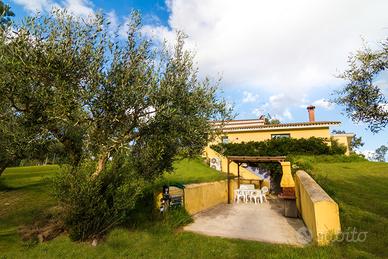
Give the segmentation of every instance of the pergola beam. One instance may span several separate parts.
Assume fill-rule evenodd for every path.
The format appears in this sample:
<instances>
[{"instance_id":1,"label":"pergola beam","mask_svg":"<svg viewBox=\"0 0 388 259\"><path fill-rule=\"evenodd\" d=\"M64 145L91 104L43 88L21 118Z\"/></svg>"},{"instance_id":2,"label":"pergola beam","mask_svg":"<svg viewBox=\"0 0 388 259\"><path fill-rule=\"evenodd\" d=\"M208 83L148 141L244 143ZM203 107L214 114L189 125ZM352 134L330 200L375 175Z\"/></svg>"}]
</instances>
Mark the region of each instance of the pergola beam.
<instances>
[{"instance_id":1,"label":"pergola beam","mask_svg":"<svg viewBox=\"0 0 388 259\"><path fill-rule=\"evenodd\" d=\"M286 158L285 156L229 156L227 157L228 161L232 161L237 163L252 162L283 162L287 159Z\"/></svg>"}]
</instances>

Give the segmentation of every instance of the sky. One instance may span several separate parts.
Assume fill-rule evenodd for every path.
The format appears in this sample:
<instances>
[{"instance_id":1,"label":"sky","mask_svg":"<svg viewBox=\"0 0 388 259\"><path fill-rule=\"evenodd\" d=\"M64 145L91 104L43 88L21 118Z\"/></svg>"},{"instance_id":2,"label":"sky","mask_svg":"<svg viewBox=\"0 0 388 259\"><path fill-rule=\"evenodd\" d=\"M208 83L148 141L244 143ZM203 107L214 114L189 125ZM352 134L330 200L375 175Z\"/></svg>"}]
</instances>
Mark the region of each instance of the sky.
<instances>
[{"instance_id":1,"label":"sky","mask_svg":"<svg viewBox=\"0 0 388 259\"><path fill-rule=\"evenodd\" d=\"M328 101L334 97L333 92L340 89L347 83L337 76L346 69L348 56L366 45L373 49L388 36L388 0L275 0L271 1L253 0L125 0L110 1L96 0L7 0L3 2L10 4L18 20L37 11L46 12L53 7L65 8L76 15L83 16L94 15L98 10L106 13L114 26L124 25L132 10L139 10L143 18L143 33L159 41L174 42L176 31L181 30L187 35L186 47L195 53L195 61L199 69L201 78L207 76L215 80L222 78L220 95L233 105L238 119L256 118L260 115L268 113L284 122L301 122L309 120L306 107L311 104L316 105L316 121L341 121L342 125L333 129L354 133L363 138L365 145L360 150L365 153L372 151L383 144L388 145L388 128L376 134L371 133L364 124L351 122L343 113L343 108ZM388 72L379 76L379 85L388 97Z\"/></svg>"}]
</instances>

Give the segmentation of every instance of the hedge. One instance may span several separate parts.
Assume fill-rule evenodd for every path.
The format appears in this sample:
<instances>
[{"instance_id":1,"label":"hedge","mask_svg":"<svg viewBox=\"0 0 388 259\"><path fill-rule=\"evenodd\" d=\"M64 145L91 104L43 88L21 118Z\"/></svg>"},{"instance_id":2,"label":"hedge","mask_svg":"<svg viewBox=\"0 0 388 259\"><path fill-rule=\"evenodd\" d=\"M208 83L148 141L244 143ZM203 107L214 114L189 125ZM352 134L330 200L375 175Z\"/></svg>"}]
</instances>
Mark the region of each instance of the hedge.
<instances>
[{"instance_id":1,"label":"hedge","mask_svg":"<svg viewBox=\"0 0 388 259\"><path fill-rule=\"evenodd\" d=\"M257 142L254 141L238 143L229 143L227 144L221 143L210 147L225 156L278 156L301 155L335 155L333 154L343 155L346 151L346 147L335 140L323 138L312 137L307 139L283 138L271 139L263 141ZM331 142L331 145L327 144Z\"/></svg>"}]
</instances>

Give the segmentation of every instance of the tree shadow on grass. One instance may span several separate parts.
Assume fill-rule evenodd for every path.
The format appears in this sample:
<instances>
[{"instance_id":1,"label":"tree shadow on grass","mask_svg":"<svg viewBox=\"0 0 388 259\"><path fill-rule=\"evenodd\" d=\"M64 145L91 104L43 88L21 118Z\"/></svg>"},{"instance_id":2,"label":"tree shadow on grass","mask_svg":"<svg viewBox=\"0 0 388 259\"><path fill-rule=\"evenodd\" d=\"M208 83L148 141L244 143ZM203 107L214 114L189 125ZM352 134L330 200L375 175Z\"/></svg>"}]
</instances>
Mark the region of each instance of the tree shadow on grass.
<instances>
[{"instance_id":1,"label":"tree shadow on grass","mask_svg":"<svg viewBox=\"0 0 388 259\"><path fill-rule=\"evenodd\" d=\"M47 181L38 182L34 183L27 184L20 186L15 187L13 186L8 185L2 181L0 179L0 192L7 192L21 190L27 191L26 190L34 189L37 187L44 187L46 184L47 186Z\"/></svg>"}]
</instances>

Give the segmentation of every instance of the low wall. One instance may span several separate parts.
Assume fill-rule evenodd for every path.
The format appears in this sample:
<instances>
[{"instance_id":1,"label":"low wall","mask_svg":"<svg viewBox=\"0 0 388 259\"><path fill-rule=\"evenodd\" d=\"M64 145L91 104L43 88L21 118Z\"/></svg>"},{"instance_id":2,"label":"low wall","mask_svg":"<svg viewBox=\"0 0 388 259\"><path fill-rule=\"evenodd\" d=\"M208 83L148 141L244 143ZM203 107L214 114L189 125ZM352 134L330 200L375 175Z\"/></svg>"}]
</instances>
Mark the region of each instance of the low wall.
<instances>
[{"instance_id":1,"label":"low wall","mask_svg":"<svg viewBox=\"0 0 388 259\"><path fill-rule=\"evenodd\" d=\"M296 202L298 210L311 234L314 242L319 245L326 245L341 231L338 205L315 181L311 176L304 171L296 171L295 179L296 197L297 198Z\"/></svg>"},{"instance_id":2,"label":"low wall","mask_svg":"<svg viewBox=\"0 0 388 259\"><path fill-rule=\"evenodd\" d=\"M221 180L223 181L210 182L206 183L192 184L185 185L185 207L187 211L191 214L195 214L199 212L210 208L219 204L226 204L228 201L228 180ZM230 197L231 203L233 200L233 192L236 187L237 189L237 181L231 179L230 184Z\"/></svg>"}]
</instances>

